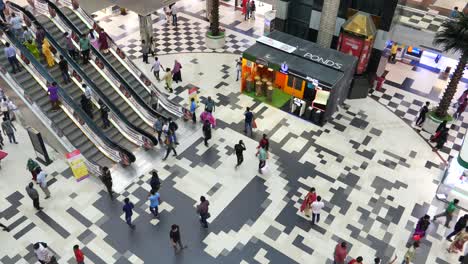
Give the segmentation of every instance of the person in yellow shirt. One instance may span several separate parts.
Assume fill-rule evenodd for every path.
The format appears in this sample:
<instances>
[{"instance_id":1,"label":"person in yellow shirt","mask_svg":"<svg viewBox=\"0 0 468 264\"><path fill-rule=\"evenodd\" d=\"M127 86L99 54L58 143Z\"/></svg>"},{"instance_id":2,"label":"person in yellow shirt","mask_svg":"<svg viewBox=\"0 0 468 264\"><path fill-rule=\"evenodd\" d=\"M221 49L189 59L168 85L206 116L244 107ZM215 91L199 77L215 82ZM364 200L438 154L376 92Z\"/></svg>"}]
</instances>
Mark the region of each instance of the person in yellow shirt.
<instances>
[{"instance_id":1,"label":"person in yellow shirt","mask_svg":"<svg viewBox=\"0 0 468 264\"><path fill-rule=\"evenodd\" d=\"M53 67L55 65L55 61L53 55L50 48L51 48L50 45L49 41L46 39L44 39L42 46L42 51L44 56L45 56L47 63L49 67Z\"/></svg>"},{"instance_id":2,"label":"person in yellow shirt","mask_svg":"<svg viewBox=\"0 0 468 264\"><path fill-rule=\"evenodd\" d=\"M396 42L394 42L391 48L391 56L389 58L389 62L394 62L396 61L396 57L398 49L398 46Z\"/></svg>"}]
</instances>

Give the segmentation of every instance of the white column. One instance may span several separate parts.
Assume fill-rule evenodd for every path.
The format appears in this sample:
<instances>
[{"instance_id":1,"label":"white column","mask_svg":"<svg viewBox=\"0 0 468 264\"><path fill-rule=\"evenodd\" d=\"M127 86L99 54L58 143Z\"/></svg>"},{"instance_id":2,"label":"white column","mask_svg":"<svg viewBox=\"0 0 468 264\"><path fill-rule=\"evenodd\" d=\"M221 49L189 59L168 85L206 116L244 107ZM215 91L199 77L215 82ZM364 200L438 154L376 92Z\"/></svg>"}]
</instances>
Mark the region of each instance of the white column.
<instances>
[{"instance_id":1,"label":"white column","mask_svg":"<svg viewBox=\"0 0 468 264\"><path fill-rule=\"evenodd\" d=\"M320 21L320 27L319 29L317 43L321 46L325 48L330 48L335 30L337 16L340 3L340 0L325 0L323 4Z\"/></svg>"},{"instance_id":2,"label":"white column","mask_svg":"<svg viewBox=\"0 0 468 264\"><path fill-rule=\"evenodd\" d=\"M140 32L141 40L145 40L146 43L150 43L149 42L150 37L153 35L153 30L152 25L153 23L151 18L151 14L147 15L139 15L139 20Z\"/></svg>"}]
</instances>

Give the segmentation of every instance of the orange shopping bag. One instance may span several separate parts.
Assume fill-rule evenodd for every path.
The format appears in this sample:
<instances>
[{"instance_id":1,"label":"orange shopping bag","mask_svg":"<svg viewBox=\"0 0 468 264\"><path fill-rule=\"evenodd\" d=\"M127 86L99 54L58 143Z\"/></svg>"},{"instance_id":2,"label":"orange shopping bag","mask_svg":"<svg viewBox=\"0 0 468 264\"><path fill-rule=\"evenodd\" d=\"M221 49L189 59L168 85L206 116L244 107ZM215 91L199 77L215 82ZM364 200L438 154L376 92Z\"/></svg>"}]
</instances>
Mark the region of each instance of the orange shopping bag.
<instances>
[{"instance_id":1,"label":"orange shopping bag","mask_svg":"<svg viewBox=\"0 0 468 264\"><path fill-rule=\"evenodd\" d=\"M257 128L257 124L255 120L255 118L252 122L252 128L256 129Z\"/></svg>"}]
</instances>

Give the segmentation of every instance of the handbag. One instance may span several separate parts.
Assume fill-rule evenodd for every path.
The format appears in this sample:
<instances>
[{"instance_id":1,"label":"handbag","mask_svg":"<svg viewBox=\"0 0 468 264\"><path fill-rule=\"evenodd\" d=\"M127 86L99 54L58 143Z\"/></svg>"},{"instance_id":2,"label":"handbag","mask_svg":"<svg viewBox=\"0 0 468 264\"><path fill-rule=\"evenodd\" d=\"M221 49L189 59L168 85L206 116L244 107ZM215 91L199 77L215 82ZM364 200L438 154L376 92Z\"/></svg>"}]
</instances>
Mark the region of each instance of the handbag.
<instances>
[{"instance_id":1,"label":"handbag","mask_svg":"<svg viewBox=\"0 0 468 264\"><path fill-rule=\"evenodd\" d=\"M255 129L257 128L257 124L255 120L256 119L252 120L252 128L256 128Z\"/></svg>"},{"instance_id":2,"label":"handbag","mask_svg":"<svg viewBox=\"0 0 468 264\"><path fill-rule=\"evenodd\" d=\"M206 219L209 219L211 216L212 215L208 212L206 215Z\"/></svg>"}]
</instances>

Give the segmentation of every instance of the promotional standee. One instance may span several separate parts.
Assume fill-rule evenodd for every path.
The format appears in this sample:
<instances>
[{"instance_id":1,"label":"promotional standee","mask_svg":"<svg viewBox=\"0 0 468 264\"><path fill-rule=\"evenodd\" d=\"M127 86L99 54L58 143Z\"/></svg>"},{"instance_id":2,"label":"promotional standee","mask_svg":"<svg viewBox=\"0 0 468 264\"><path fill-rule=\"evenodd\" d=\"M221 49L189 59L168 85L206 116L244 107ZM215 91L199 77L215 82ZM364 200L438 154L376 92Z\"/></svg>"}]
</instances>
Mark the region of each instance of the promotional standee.
<instances>
[{"instance_id":1,"label":"promotional standee","mask_svg":"<svg viewBox=\"0 0 468 264\"><path fill-rule=\"evenodd\" d=\"M79 150L73 150L75 151L66 154L67 161L75 177L75 178L78 182L88 177L89 175L88 169L85 163L85 162L84 158Z\"/></svg>"},{"instance_id":2,"label":"promotional standee","mask_svg":"<svg viewBox=\"0 0 468 264\"><path fill-rule=\"evenodd\" d=\"M333 114L337 110L337 106L342 104L348 95L357 63L357 58L340 52L336 50L323 48L314 43L278 31L274 31L267 35L259 38L256 43L243 52L241 84L241 91L256 97L263 97L273 105L320 125L324 124ZM286 101L282 106L278 97L284 98L286 94Z\"/></svg>"}]
</instances>

